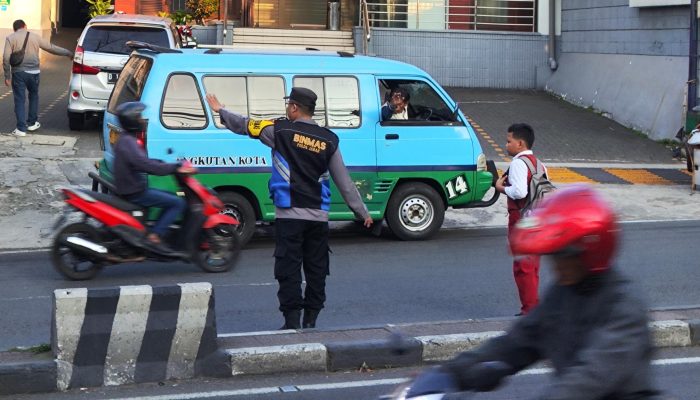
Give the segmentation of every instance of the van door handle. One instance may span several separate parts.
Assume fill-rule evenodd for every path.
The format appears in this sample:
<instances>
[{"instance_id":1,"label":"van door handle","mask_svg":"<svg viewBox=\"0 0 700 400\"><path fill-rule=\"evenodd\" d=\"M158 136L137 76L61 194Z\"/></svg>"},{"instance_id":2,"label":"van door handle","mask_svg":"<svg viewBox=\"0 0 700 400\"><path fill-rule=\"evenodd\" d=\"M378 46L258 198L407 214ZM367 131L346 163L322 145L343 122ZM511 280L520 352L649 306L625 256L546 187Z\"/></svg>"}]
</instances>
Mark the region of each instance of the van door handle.
<instances>
[{"instance_id":1,"label":"van door handle","mask_svg":"<svg viewBox=\"0 0 700 400\"><path fill-rule=\"evenodd\" d=\"M398 134L390 133L385 135L385 139L390 140L395 140L399 139L399 135Z\"/></svg>"}]
</instances>

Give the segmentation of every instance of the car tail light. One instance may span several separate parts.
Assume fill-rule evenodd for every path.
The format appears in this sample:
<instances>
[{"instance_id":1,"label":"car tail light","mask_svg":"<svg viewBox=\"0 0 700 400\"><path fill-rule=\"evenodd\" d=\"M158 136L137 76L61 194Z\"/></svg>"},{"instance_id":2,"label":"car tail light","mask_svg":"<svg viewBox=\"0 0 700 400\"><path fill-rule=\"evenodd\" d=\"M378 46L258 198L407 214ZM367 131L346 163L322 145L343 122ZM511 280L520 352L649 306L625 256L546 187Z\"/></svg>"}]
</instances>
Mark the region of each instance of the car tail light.
<instances>
[{"instance_id":1,"label":"car tail light","mask_svg":"<svg viewBox=\"0 0 700 400\"><path fill-rule=\"evenodd\" d=\"M146 149L147 141L147 128L148 120L144 119L143 126L144 126L144 130L140 133L136 135L137 141L137 142L142 148Z\"/></svg>"},{"instance_id":2,"label":"car tail light","mask_svg":"<svg viewBox=\"0 0 700 400\"><path fill-rule=\"evenodd\" d=\"M101 72L100 68L90 66L83 64L83 60L84 52L83 48L81 46L77 46L75 50L74 56L73 60L72 73L76 74L80 74L95 75Z\"/></svg>"}]
</instances>

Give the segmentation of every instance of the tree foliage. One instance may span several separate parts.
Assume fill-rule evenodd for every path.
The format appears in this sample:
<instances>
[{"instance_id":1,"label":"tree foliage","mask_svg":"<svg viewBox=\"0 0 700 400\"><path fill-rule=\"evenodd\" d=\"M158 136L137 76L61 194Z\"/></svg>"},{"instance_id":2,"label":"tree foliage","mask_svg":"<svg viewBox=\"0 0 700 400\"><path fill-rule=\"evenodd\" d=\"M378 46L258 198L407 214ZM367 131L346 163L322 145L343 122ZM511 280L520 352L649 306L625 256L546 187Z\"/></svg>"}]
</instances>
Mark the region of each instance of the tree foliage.
<instances>
[{"instance_id":1,"label":"tree foliage","mask_svg":"<svg viewBox=\"0 0 700 400\"><path fill-rule=\"evenodd\" d=\"M204 24L204 19L208 17L218 11L219 4L219 0L186 0L186 7L190 12L192 16L196 23L200 24Z\"/></svg>"},{"instance_id":2,"label":"tree foliage","mask_svg":"<svg viewBox=\"0 0 700 400\"><path fill-rule=\"evenodd\" d=\"M110 14L113 9L112 4L112 0L84 0L89 4L88 9L88 14L91 19L97 16L102 15Z\"/></svg>"}]
</instances>

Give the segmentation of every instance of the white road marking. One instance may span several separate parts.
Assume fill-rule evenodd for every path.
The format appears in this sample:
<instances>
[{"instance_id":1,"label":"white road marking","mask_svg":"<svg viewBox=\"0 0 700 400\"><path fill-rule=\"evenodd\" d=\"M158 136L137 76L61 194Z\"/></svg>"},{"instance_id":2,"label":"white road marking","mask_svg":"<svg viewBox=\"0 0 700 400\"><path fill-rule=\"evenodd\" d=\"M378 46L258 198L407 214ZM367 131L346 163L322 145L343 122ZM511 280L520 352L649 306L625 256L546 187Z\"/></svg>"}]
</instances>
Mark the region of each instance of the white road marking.
<instances>
[{"instance_id":1,"label":"white road marking","mask_svg":"<svg viewBox=\"0 0 700 400\"><path fill-rule=\"evenodd\" d=\"M231 396L248 396L258 394L266 394L281 393L280 387L263 387L257 388L224 391L217 391L179 394L151 396L127 397L115 398L112 400L184 400L202 398L211 398ZM393 385L398 385L407 381L407 378L396 378L392 379L383 379L317 384L299 385L292 385L301 391L346 389L350 388ZM700 357L690 357L688 358L662 359L653 361L652 364L659 366L700 363ZM547 374L552 372L552 368L533 368L519 373L518 375L538 375Z\"/></svg>"}]
</instances>

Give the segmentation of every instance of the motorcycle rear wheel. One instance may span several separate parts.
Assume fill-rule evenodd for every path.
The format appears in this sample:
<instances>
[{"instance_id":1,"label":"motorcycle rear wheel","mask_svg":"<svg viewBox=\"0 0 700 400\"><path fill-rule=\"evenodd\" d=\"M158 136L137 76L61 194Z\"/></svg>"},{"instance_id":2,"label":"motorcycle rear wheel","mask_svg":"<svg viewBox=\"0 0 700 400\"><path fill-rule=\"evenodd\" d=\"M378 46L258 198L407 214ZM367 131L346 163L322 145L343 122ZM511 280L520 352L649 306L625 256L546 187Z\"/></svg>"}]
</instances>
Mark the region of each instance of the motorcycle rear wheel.
<instances>
[{"instance_id":1,"label":"motorcycle rear wheel","mask_svg":"<svg viewBox=\"0 0 700 400\"><path fill-rule=\"evenodd\" d=\"M220 225L203 232L200 247L196 252L193 260L196 265L205 271L215 273L228 271L237 263L240 252L242 246L241 237L235 230L235 226L227 225Z\"/></svg>"},{"instance_id":2,"label":"motorcycle rear wheel","mask_svg":"<svg viewBox=\"0 0 700 400\"><path fill-rule=\"evenodd\" d=\"M93 227L85 223L74 223L63 228L56 236L52 245L51 252L51 257L54 268L64 276L72 280L88 280L94 278L100 271L103 266L103 264L92 259L73 250L69 247L62 243L62 239L68 236L76 236L86 240L98 243L100 242L100 236L97 230Z\"/></svg>"}]
</instances>

